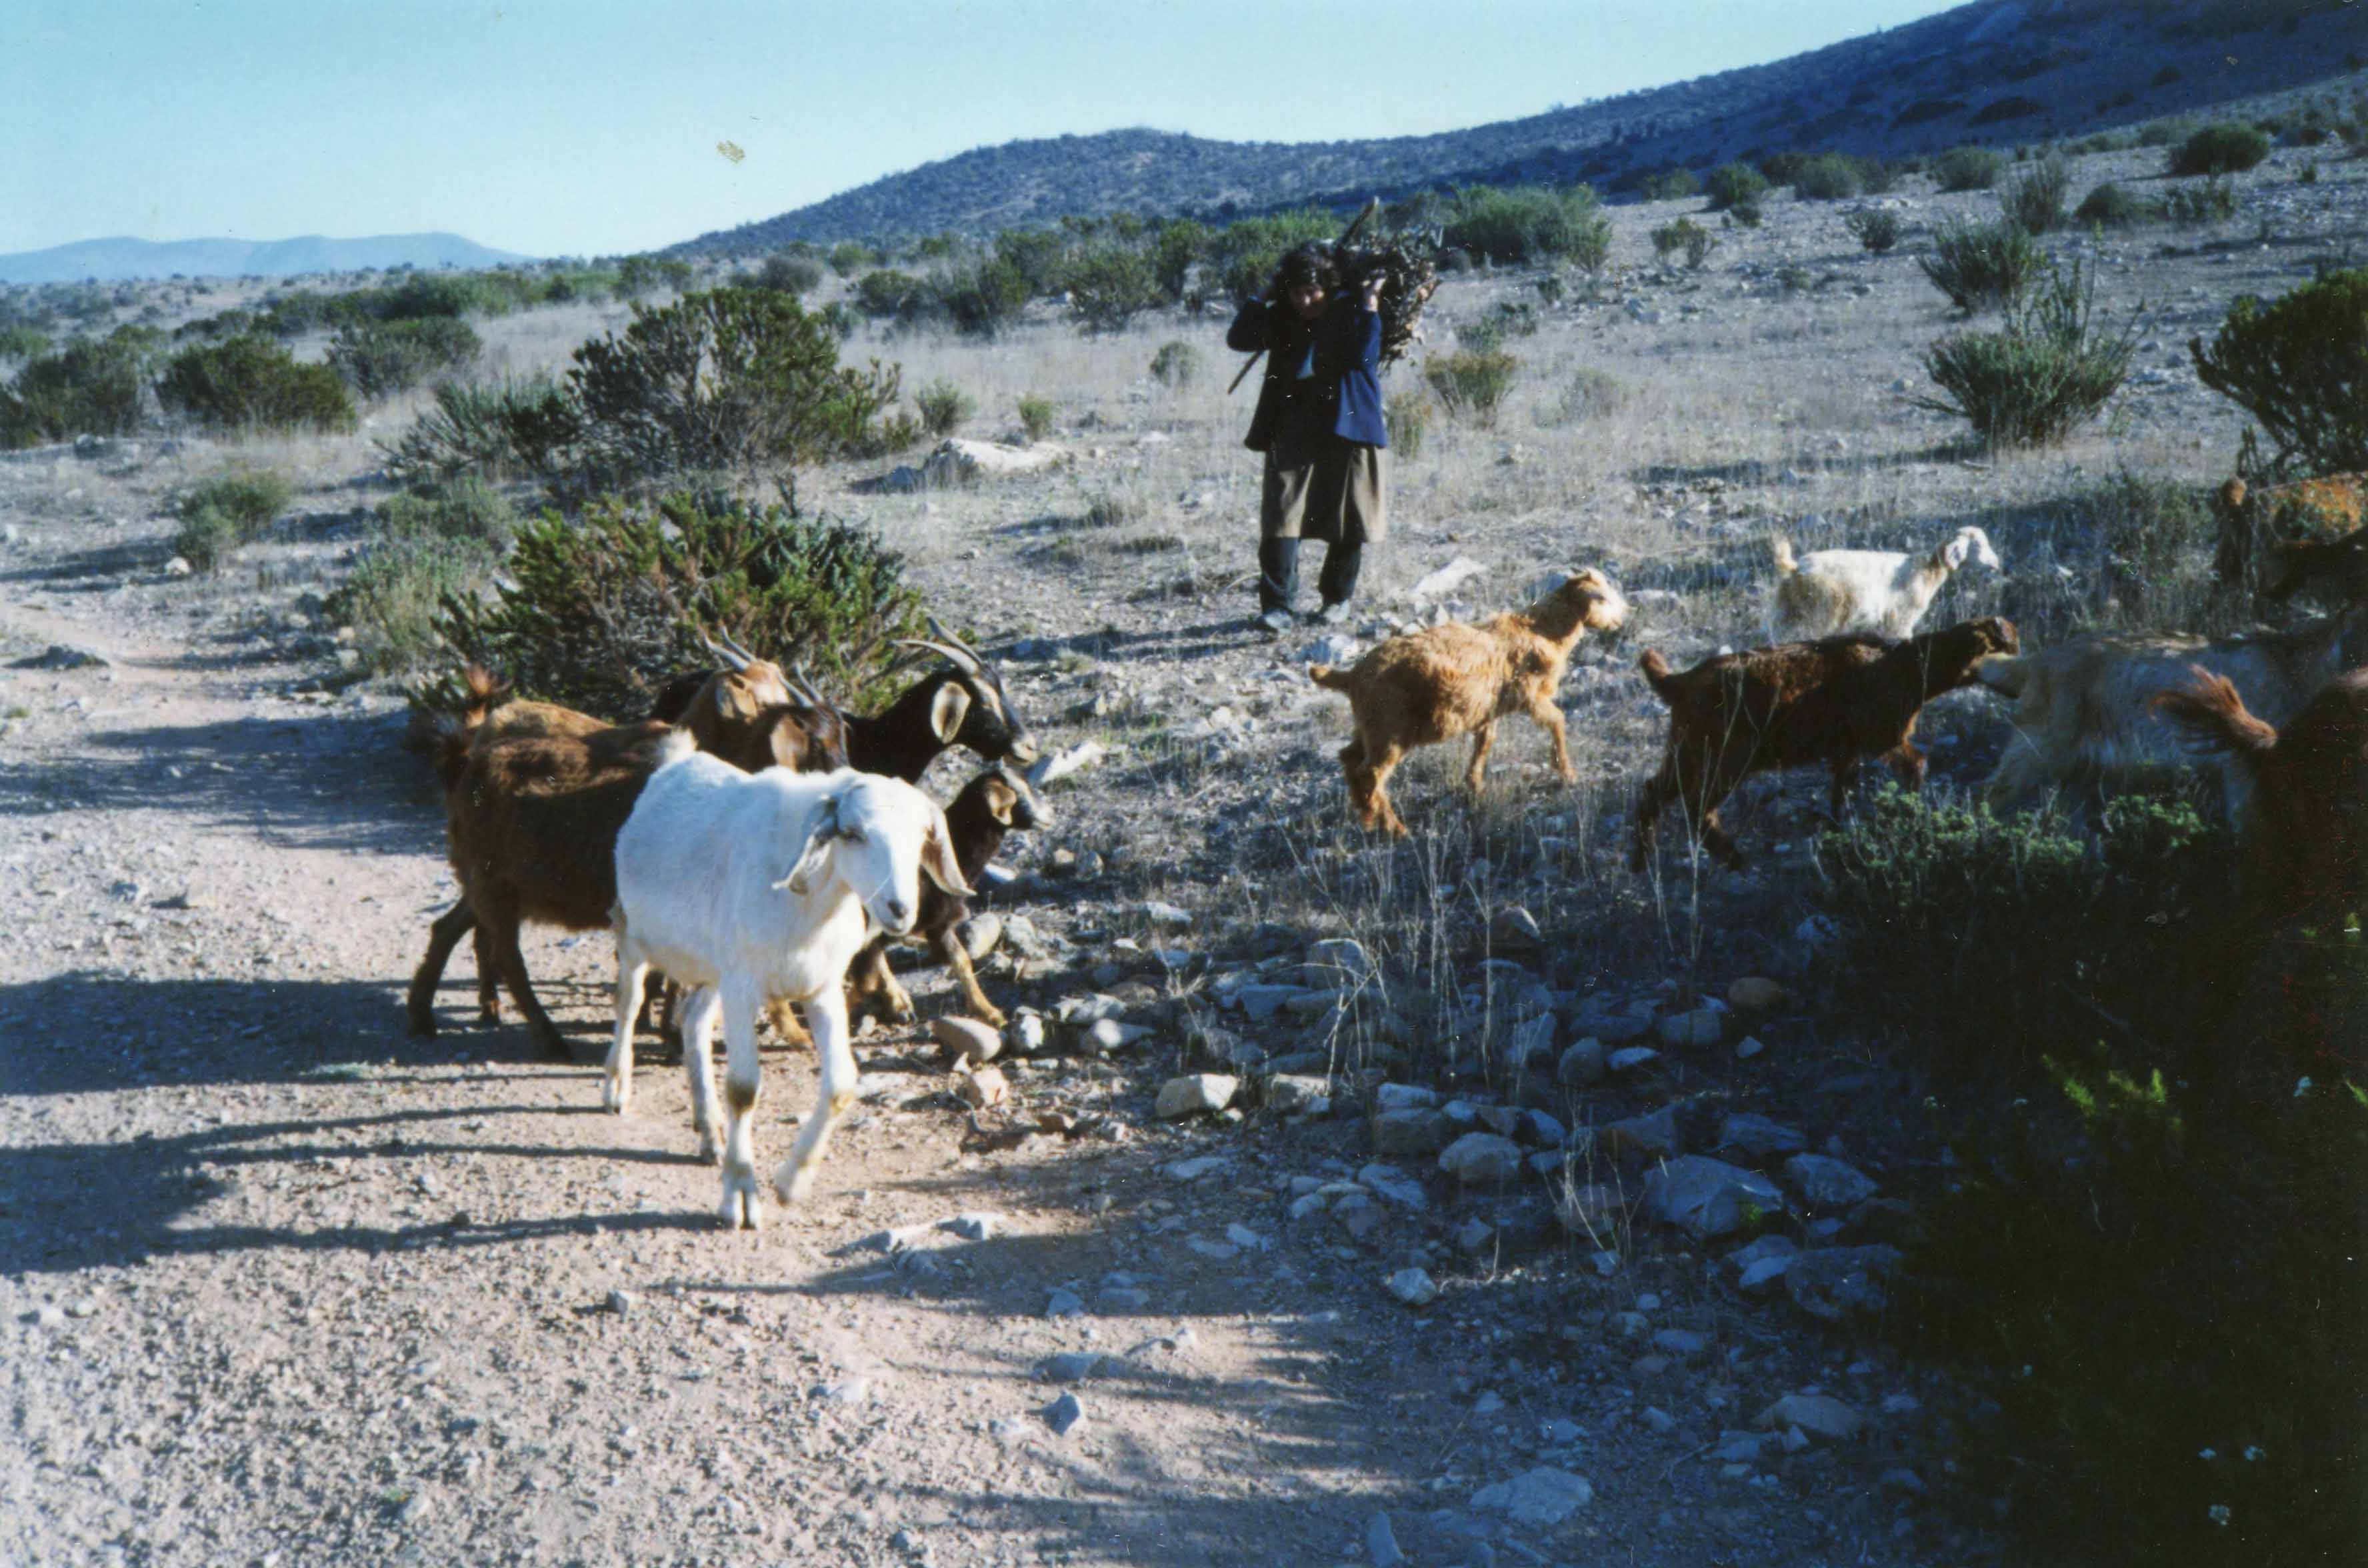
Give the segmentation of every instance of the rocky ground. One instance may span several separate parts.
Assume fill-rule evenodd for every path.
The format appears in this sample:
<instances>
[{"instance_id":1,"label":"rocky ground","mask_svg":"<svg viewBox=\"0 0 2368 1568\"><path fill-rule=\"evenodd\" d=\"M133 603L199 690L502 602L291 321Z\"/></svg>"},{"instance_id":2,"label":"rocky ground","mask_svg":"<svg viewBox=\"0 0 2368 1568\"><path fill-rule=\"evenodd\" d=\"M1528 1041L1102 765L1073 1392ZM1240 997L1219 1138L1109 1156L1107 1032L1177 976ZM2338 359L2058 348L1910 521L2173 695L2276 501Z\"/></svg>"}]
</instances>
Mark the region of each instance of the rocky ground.
<instances>
[{"instance_id":1,"label":"rocky ground","mask_svg":"<svg viewBox=\"0 0 2368 1568\"><path fill-rule=\"evenodd\" d=\"M2237 223L2107 240L2108 306L2154 300L2142 374L2105 424L2054 453L1989 461L1900 393L1946 316L1908 256L1861 256L1831 208L1780 203L1697 274L1639 265L1543 313L1520 392L1495 430L1442 428L1397 471L1397 532L1349 629L1274 642L1247 628L1254 475L1208 321L1085 341L1051 324L989 347L903 339L875 350L971 388L996 424L1019 392L1058 391L1070 465L998 484L899 493L873 468L808 476L807 497L880 527L936 602L1000 657L1016 704L1054 746L1103 749L1051 791L1056 827L1010 846L987 988L1031 1012L996 1061L1006 1096L974 1109L922 1026L875 1028L862 1042L865 1108L828 1155L816 1200L752 1237L718 1231L678 1074L653 1061L632 1116L598 1110L609 955L604 937L532 937L527 960L580 1061L543 1063L515 1028L476 1028L466 957L447 975L438 1038L405 1036L399 993L451 887L433 792L400 744L400 693L347 677L320 605L383 486L366 441L222 449L155 440L16 453L0 467L0 918L19 938L0 948L0 1332L8 1339L0 1561L32 1562L1932 1562L2027 1559L1952 1475L1957 1395L1876 1333L1894 1240L1941 1180L1946 1103L1912 1037L1829 985L1806 864L1822 784L1758 785L1734 818L1764 870L1713 876L1670 849L1650 880L1622 869L1624 805L1661 727L1632 658L1750 641L1768 531L1812 543L1927 539L1987 518L2009 571L1954 589L1936 616L2004 608L2033 636L2130 613L2107 567L2018 522L2117 466L2196 483L2226 472L2236 418L2174 362L2238 289L2283 289L2356 234L2356 165L2302 187L2292 151L2247 179ZM1601 562L1633 590L1638 624L1580 657L1565 693L1583 782L1554 785L1533 736L1510 737L1476 810L1452 792L1461 755L1420 757L1397 790L1416 840L1375 846L1341 820L1338 707L1302 674L1408 621L1516 603L1549 571ZM296 470L305 509L218 581L172 573L165 497L233 454ZM2002 738L1996 714L1966 697L1934 712L1937 789L1977 779ZM803 1059L768 1051L762 1142L778 1154L810 1090ZM1450 283L1433 335L1535 290L1504 274ZM1203 346L1202 384L1176 393L1144 377L1152 347L1178 335ZM1989 199L1897 196L1912 231ZM1622 210L1622 257L1680 210ZM950 1006L941 974L914 971L925 1018ZM2140 165L2083 159L2078 187Z\"/></svg>"}]
</instances>

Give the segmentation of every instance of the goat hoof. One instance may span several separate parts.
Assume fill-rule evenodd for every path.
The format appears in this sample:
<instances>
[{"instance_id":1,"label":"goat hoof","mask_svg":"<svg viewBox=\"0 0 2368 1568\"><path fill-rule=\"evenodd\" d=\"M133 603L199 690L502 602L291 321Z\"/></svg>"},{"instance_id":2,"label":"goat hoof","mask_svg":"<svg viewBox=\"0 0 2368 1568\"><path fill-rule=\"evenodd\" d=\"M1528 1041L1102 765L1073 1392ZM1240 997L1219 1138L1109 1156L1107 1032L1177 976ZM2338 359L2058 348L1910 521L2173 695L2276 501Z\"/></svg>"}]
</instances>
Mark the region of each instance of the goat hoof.
<instances>
[{"instance_id":1,"label":"goat hoof","mask_svg":"<svg viewBox=\"0 0 2368 1568\"><path fill-rule=\"evenodd\" d=\"M604 1078L602 1102L604 1110L609 1113L621 1116L629 1109L631 1098L630 1090L624 1087L614 1078Z\"/></svg>"},{"instance_id":2,"label":"goat hoof","mask_svg":"<svg viewBox=\"0 0 2368 1568\"><path fill-rule=\"evenodd\" d=\"M810 1168L794 1174L784 1180L777 1175L774 1184L774 1191L778 1200L786 1206L803 1204L810 1197L814 1183L813 1172Z\"/></svg>"},{"instance_id":3,"label":"goat hoof","mask_svg":"<svg viewBox=\"0 0 2368 1568\"><path fill-rule=\"evenodd\" d=\"M722 1141L712 1129L699 1129L699 1161L703 1164L720 1164L723 1147Z\"/></svg>"},{"instance_id":4,"label":"goat hoof","mask_svg":"<svg viewBox=\"0 0 2368 1568\"><path fill-rule=\"evenodd\" d=\"M733 1173L727 1172L724 1177L723 1199L718 1210L720 1219L727 1230L760 1230L763 1223L762 1207L752 1172Z\"/></svg>"},{"instance_id":5,"label":"goat hoof","mask_svg":"<svg viewBox=\"0 0 2368 1568\"><path fill-rule=\"evenodd\" d=\"M991 1006L983 1006L975 1009L977 1017L984 1022L997 1029L1005 1028L1008 1023L1008 1017L998 1009Z\"/></svg>"},{"instance_id":6,"label":"goat hoof","mask_svg":"<svg viewBox=\"0 0 2368 1568\"><path fill-rule=\"evenodd\" d=\"M438 1026L432 1015L414 1014L409 1020L409 1033L416 1038L434 1038L438 1032Z\"/></svg>"},{"instance_id":7,"label":"goat hoof","mask_svg":"<svg viewBox=\"0 0 2368 1568\"><path fill-rule=\"evenodd\" d=\"M573 1062L574 1056L565 1040L555 1029L546 1034L539 1034L536 1040L541 1054L547 1060L564 1062Z\"/></svg>"}]
</instances>

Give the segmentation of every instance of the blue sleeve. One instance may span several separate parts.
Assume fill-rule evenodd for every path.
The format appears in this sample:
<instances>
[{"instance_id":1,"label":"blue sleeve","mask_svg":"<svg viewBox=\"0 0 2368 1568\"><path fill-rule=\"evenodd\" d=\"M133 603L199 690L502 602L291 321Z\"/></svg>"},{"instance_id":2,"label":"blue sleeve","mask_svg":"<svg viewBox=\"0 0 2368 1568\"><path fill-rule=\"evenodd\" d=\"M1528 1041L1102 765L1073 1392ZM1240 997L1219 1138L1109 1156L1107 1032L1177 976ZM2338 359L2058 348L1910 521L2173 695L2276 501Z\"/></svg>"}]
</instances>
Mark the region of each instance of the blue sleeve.
<instances>
[{"instance_id":1,"label":"blue sleeve","mask_svg":"<svg viewBox=\"0 0 2368 1568\"><path fill-rule=\"evenodd\" d=\"M1368 375L1378 377L1380 370L1380 352L1382 338L1382 324L1378 312L1360 309L1352 330L1355 340L1354 356L1359 365Z\"/></svg>"},{"instance_id":2,"label":"blue sleeve","mask_svg":"<svg viewBox=\"0 0 2368 1568\"><path fill-rule=\"evenodd\" d=\"M1269 322L1267 306L1263 301L1254 300L1244 304L1227 331L1225 342L1230 349L1242 352L1253 352L1269 347Z\"/></svg>"}]
</instances>

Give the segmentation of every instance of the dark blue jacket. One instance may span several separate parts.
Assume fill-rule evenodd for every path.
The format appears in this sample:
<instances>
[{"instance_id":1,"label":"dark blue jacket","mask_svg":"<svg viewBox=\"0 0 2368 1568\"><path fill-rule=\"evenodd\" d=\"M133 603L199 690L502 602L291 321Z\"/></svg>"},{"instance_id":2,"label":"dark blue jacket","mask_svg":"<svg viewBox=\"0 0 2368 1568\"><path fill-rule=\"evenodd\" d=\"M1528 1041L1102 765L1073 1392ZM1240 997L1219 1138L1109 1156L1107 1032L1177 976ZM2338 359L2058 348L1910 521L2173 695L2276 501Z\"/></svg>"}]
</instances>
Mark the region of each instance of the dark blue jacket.
<instances>
[{"instance_id":1,"label":"dark blue jacket","mask_svg":"<svg viewBox=\"0 0 2368 1568\"><path fill-rule=\"evenodd\" d=\"M1286 302L1250 301L1242 308L1226 334L1227 347L1243 353L1265 349L1268 358L1258 402L1244 445L1261 453L1271 449L1280 437L1292 433L1304 437L1326 434L1349 442L1385 448L1388 444L1378 377L1381 328L1379 314L1363 309L1360 299L1338 295L1312 327L1300 321ZM1301 375L1313 349L1312 374Z\"/></svg>"}]
</instances>

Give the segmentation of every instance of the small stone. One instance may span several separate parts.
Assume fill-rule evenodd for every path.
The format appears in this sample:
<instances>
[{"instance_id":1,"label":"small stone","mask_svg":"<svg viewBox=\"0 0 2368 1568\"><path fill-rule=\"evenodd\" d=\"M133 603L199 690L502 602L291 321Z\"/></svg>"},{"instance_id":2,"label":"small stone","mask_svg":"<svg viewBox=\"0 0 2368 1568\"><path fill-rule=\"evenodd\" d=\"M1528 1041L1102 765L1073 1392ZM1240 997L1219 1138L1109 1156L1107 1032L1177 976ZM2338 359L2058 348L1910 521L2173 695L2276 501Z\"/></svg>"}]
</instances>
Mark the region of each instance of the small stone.
<instances>
[{"instance_id":1,"label":"small stone","mask_svg":"<svg viewBox=\"0 0 2368 1568\"><path fill-rule=\"evenodd\" d=\"M1659 1060L1660 1052L1652 1047L1625 1047L1611 1052L1605 1063L1611 1073L1617 1074L1628 1073Z\"/></svg>"},{"instance_id":2,"label":"small stone","mask_svg":"<svg viewBox=\"0 0 2368 1568\"><path fill-rule=\"evenodd\" d=\"M1476 1256L1488 1251L1497 1237L1495 1228L1484 1221L1474 1219L1464 1222L1452 1233L1452 1241L1457 1251L1466 1256Z\"/></svg>"},{"instance_id":3,"label":"small stone","mask_svg":"<svg viewBox=\"0 0 2368 1568\"><path fill-rule=\"evenodd\" d=\"M1433 1108L1438 1105L1439 1097L1434 1090L1425 1086L1383 1083L1375 1091L1375 1102L1378 1110L1384 1112L1399 1110Z\"/></svg>"},{"instance_id":4,"label":"small stone","mask_svg":"<svg viewBox=\"0 0 2368 1568\"><path fill-rule=\"evenodd\" d=\"M1385 1287L1391 1295L1405 1304L1415 1307L1426 1306L1435 1300L1439 1293L1438 1286L1425 1270L1417 1267L1408 1267L1390 1276L1385 1282Z\"/></svg>"},{"instance_id":5,"label":"small stone","mask_svg":"<svg viewBox=\"0 0 2368 1568\"><path fill-rule=\"evenodd\" d=\"M1539 947L1543 939L1537 919L1525 906L1512 905L1500 910L1491 921L1490 935L1493 945L1503 951L1530 951Z\"/></svg>"},{"instance_id":6,"label":"small stone","mask_svg":"<svg viewBox=\"0 0 2368 1568\"><path fill-rule=\"evenodd\" d=\"M1587 1480L1568 1471L1540 1466L1511 1481L1482 1488L1472 1495L1470 1506L1477 1511L1500 1514L1515 1524L1539 1528L1553 1528L1592 1502L1592 1487Z\"/></svg>"},{"instance_id":7,"label":"small stone","mask_svg":"<svg viewBox=\"0 0 2368 1568\"><path fill-rule=\"evenodd\" d=\"M1047 1302L1043 1315L1050 1320L1080 1315L1086 1311L1083 1299L1074 1291L1062 1288L1054 1288L1049 1290Z\"/></svg>"},{"instance_id":8,"label":"small stone","mask_svg":"<svg viewBox=\"0 0 2368 1568\"><path fill-rule=\"evenodd\" d=\"M1793 1153L1806 1149L1808 1141L1801 1131L1757 1113L1745 1112L1729 1115L1721 1123L1717 1148L1722 1151L1731 1150L1757 1158Z\"/></svg>"},{"instance_id":9,"label":"small stone","mask_svg":"<svg viewBox=\"0 0 2368 1568\"><path fill-rule=\"evenodd\" d=\"M1845 1403L1827 1394L1791 1393L1779 1398L1762 1410L1753 1424L1762 1431L1793 1426L1812 1437L1843 1441L1856 1436L1864 1426L1864 1417Z\"/></svg>"},{"instance_id":10,"label":"small stone","mask_svg":"<svg viewBox=\"0 0 2368 1568\"><path fill-rule=\"evenodd\" d=\"M1602 1080L1609 1066L1604 1043L1593 1035L1578 1040L1562 1053L1557 1065L1557 1080L1563 1085L1572 1087L1589 1086Z\"/></svg>"},{"instance_id":11,"label":"small stone","mask_svg":"<svg viewBox=\"0 0 2368 1568\"><path fill-rule=\"evenodd\" d=\"M1171 1163L1163 1168L1163 1174L1175 1182L1190 1183L1222 1172L1231 1166L1233 1161L1226 1155L1202 1155Z\"/></svg>"},{"instance_id":12,"label":"small stone","mask_svg":"<svg viewBox=\"0 0 2368 1568\"><path fill-rule=\"evenodd\" d=\"M67 1315L74 1319L83 1320L93 1317L100 1311L102 1303L97 1296L83 1296L73 1301L66 1307Z\"/></svg>"},{"instance_id":13,"label":"small stone","mask_svg":"<svg viewBox=\"0 0 2368 1568\"><path fill-rule=\"evenodd\" d=\"M1739 1010L1755 1013L1770 1013L1781 1007L1789 1000L1788 989L1775 981L1760 977L1748 977L1736 980L1730 986L1726 997L1730 1006Z\"/></svg>"},{"instance_id":14,"label":"small stone","mask_svg":"<svg viewBox=\"0 0 2368 1568\"><path fill-rule=\"evenodd\" d=\"M1044 1381L1061 1384L1076 1384L1089 1379L1099 1367L1104 1358L1098 1353L1079 1352L1054 1355L1040 1365L1039 1375Z\"/></svg>"},{"instance_id":15,"label":"small stone","mask_svg":"<svg viewBox=\"0 0 2368 1568\"><path fill-rule=\"evenodd\" d=\"M816 1391L818 1397L828 1403L843 1406L860 1406L871 1402L871 1383L867 1376L855 1375L822 1386Z\"/></svg>"},{"instance_id":16,"label":"small stone","mask_svg":"<svg viewBox=\"0 0 2368 1568\"><path fill-rule=\"evenodd\" d=\"M1319 1114L1329 1108L1328 1080L1316 1076L1277 1074L1265 1079L1260 1087L1261 1101L1267 1108L1281 1115Z\"/></svg>"},{"instance_id":17,"label":"small stone","mask_svg":"<svg viewBox=\"0 0 2368 1568\"><path fill-rule=\"evenodd\" d=\"M1754 1464L1760 1460L1766 1438L1757 1434L1746 1431L1730 1430L1722 1433L1720 1440L1712 1451L1712 1458L1725 1463Z\"/></svg>"},{"instance_id":18,"label":"small stone","mask_svg":"<svg viewBox=\"0 0 2368 1568\"><path fill-rule=\"evenodd\" d=\"M1023 1012L1013 1017L1006 1031L1007 1041L1014 1051L1025 1055L1032 1055L1042 1051L1046 1042L1046 1027L1042 1017L1032 1012Z\"/></svg>"},{"instance_id":19,"label":"small stone","mask_svg":"<svg viewBox=\"0 0 2368 1568\"><path fill-rule=\"evenodd\" d=\"M1801 1254L1783 1276L1786 1291L1795 1306L1811 1317L1831 1323L1876 1315L1887 1305L1886 1281L1897 1275L1905 1256L1896 1246L1877 1245L1830 1248Z\"/></svg>"},{"instance_id":20,"label":"small stone","mask_svg":"<svg viewBox=\"0 0 2368 1568\"><path fill-rule=\"evenodd\" d=\"M1137 1287L1113 1286L1099 1290L1096 1299L1096 1310L1103 1315L1143 1312L1148 1307L1150 1297L1147 1291Z\"/></svg>"},{"instance_id":21,"label":"small stone","mask_svg":"<svg viewBox=\"0 0 2368 1568\"><path fill-rule=\"evenodd\" d=\"M1303 977L1308 985L1341 989L1353 988L1370 979L1374 971L1372 961L1363 944L1349 938L1327 938L1309 945L1303 963Z\"/></svg>"},{"instance_id":22,"label":"small stone","mask_svg":"<svg viewBox=\"0 0 2368 1568\"><path fill-rule=\"evenodd\" d=\"M1662 1043L1674 1047L1699 1047L1715 1044L1724 1037L1726 1015L1716 1009L1705 1007L1663 1017L1654 1028Z\"/></svg>"},{"instance_id":23,"label":"small stone","mask_svg":"<svg viewBox=\"0 0 2368 1568\"><path fill-rule=\"evenodd\" d=\"M1422 1211L1429 1207L1428 1197L1419 1182L1395 1167L1373 1163L1360 1169L1356 1178L1359 1185L1391 1203L1412 1211Z\"/></svg>"},{"instance_id":24,"label":"small stone","mask_svg":"<svg viewBox=\"0 0 2368 1568\"><path fill-rule=\"evenodd\" d=\"M607 1311L612 1314L620 1317L628 1316L634 1307L636 1299L632 1292L620 1289L608 1291L604 1305Z\"/></svg>"},{"instance_id":25,"label":"small stone","mask_svg":"<svg viewBox=\"0 0 2368 1568\"><path fill-rule=\"evenodd\" d=\"M985 1109L1003 1104L1008 1097L1008 1084L1001 1069L989 1065L973 1072L957 1074L956 1093L973 1108Z\"/></svg>"},{"instance_id":26,"label":"small stone","mask_svg":"<svg viewBox=\"0 0 2368 1568\"><path fill-rule=\"evenodd\" d=\"M1433 1109L1407 1109L1382 1112L1373 1119L1371 1127L1371 1147L1373 1153L1391 1156L1428 1155L1442 1148L1449 1124L1443 1113Z\"/></svg>"},{"instance_id":27,"label":"small stone","mask_svg":"<svg viewBox=\"0 0 2368 1568\"><path fill-rule=\"evenodd\" d=\"M1673 1106L1660 1110L1611 1123L1594 1131L1594 1144L1616 1157L1656 1161L1673 1158L1681 1153L1684 1145Z\"/></svg>"},{"instance_id":28,"label":"small stone","mask_svg":"<svg viewBox=\"0 0 2368 1568\"><path fill-rule=\"evenodd\" d=\"M1375 1513L1367 1522L1364 1536L1365 1559L1375 1568L1401 1568L1407 1561L1395 1537L1389 1515L1385 1512Z\"/></svg>"},{"instance_id":29,"label":"small stone","mask_svg":"<svg viewBox=\"0 0 2368 1568\"><path fill-rule=\"evenodd\" d=\"M939 1228L968 1240L985 1240L1008 1231L1010 1225L1005 1216L990 1211L973 1211L956 1215L940 1222Z\"/></svg>"},{"instance_id":30,"label":"small stone","mask_svg":"<svg viewBox=\"0 0 2368 1568\"><path fill-rule=\"evenodd\" d=\"M1666 1434L1675 1429L1678 1424L1674 1417L1656 1407L1645 1406L1641 1413L1641 1418L1649 1428L1657 1434Z\"/></svg>"},{"instance_id":31,"label":"small stone","mask_svg":"<svg viewBox=\"0 0 2368 1568\"><path fill-rule=\"evenodd\" d=\"M1800 1193L1811 1210L1845 1210L1878 1193L1880 1185L1842 1160L1811 1153L1799 1153L1785 1161L1783 1170L1786 1177Z\"/></svg>"},{"instance_id":32,"label":"small stone","mask_svg":"<svg viewBox=\"0 0 2368 1568\"><path fill-rule=\"evenodd\" d=\"M1172 903L1153 900L1144 903L1141 908L1144 917L1153 926L1178 929L1190 927L1194 922L1190 912Z\"/></svg>"},{"instance_id":33,"label":"small stone","mask_svg":"<svg viewBox=\"0 0 2368 1568\"><path fill-rule=\"evenodd\" d=\"M1654 1333L1653 1342L1656 1348L1673 1357L1684 1359L1696 1358L1708 1350L1708 1340L1697 1332L1679 1329L1666 1329Z\"/></svg>"},{"instance_id":34,"label":"small stone","mask_svg":"<svg viewBox=\"0 0 2368 1568\"><path fill-rule=\"evenodd\" d=\"M1766 1049L1764 1043L1754 1036L1747 1036L1738 1041L1736 1047L1736 1055L1740 1060L1749 1060L1759 1054Z\"/></svg>"},{"instance_id":35,"label":"small stone","mask_svg":"<svg viewBox=\"0 0 2368 1568\"><path fill-rule=\"evenodd\" d=\"M1064 1437L1085 1421L1085 1413L1081 1403L1074 1393L1064 1392L1040 1412L1054 1435Z\"/></svg>"},{"instance_id":36,"label":"small stone","mask_svg":"<svg viewBox=\"0 0 2368 1568\"><path fill-rule=\"evenodd\" d=\"M1782 1214L1784 1207L1782 1192L1759 1174L1701 1155L1680 1155L1667 1161L1645 1177L1644 1207L1649 1217L1684 1230L1701 1240L1734 1233L1758 1214Z\"/></svg>"},{"instance_id":37,"label":"small stone","mask_svg":"<svg viewBox=\"0 0 2368 1568\"><path fill-rule=\"evenodd\" d=\"M194 574L194 567L186 558L175 554L165 564L164 570L166 576L174 578L185 578Z\"/></svg>"},{"instance_id":38,"label":"small stone","mask_svg":"<svg viewBox=\"0 0 2368 1568\"><path fill-rule=\"evenodd\" d=\"M1227 1074L1200 1074L1172 1078L1162 1086L1156 1098L1156 1114L1162 1120L1177 1120L1196 1115L1221 1111L1230 1104L1239 1086L1239 1078Z\"/></svg>"},{"instance_id":39,"label":"small stone","mask_svg":"<svg viewBox=\"0 0 2368 1568\"><path fill-rule=\"evenodd\" d=\"M932 1019L931 1033L939 1043L962 1059L978 1063L991 1062L1001 1052L1003 1042L996 1030L981 1022L963 1017L941 1016Z\"/></svg>"},{"instance_id":40,"label":"small stone","mask_svg":"<svg viewBox=\"0 0 2368 1568\"><path fill-rule=\"evenodd\" d=\"M29 1315L36 1327L51 1330L63 1327L67 1321L64 1312L53 1305L41 1305Z\"/></svg>"},{"instance_id":41,"label":"small stone","mask_svg":"<svg viewBox=\"0 0 2368 1568\"><path fill-rule=\"evenodd\" d=\"M1088 1025L1083 1032L1082 1041L1087 1049L1099 1054L1108 1054L1130 1046L1149 1036L1153 1031L1147 1027L1127 1023L1115 1018L1099 1018Z\"/></svg>"},{"instance_id":42,"label":"small stone","mask_svg":"<svg viewBox=\"0 0 2368 1568\"><path fill-rule=\"evenodd\" d=\"M1457 1140L1439 1155L1439 1168L1468 1185L1497 1185L1516 1177L1522 1169L1522 1154L1520 1146L1508 1138L1487 1132L1471 1132Z\"/></svg>"},{"instance_id":43,"label":"small stone","mask_svg":"<svg viewBox=\"0 0 2368 1568\"><path fill-rule=\"evenodd\" d=\"M1625 1210L1620 1189L1606 1184L1572 1184L1555 1193L1555 1215L1565 1229L1572 1233L1596 1237L1611 1234Z\"/></svg>"}]
</instances>

